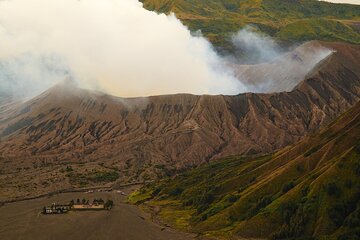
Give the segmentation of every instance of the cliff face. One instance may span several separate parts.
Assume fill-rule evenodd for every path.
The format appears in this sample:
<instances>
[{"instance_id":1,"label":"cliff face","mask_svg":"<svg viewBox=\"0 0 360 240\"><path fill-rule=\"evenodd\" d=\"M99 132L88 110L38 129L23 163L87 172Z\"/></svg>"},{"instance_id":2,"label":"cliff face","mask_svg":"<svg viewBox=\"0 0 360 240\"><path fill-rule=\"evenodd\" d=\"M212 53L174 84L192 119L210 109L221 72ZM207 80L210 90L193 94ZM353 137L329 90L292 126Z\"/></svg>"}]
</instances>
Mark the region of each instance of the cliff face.
<instances>
[{"instance_id":1,"label":"cliff face","mask_svg":"<svg viewBox=\"0 0 360 240\"><path fill-rule=\"evenodd\" d=\"M141 98L132 98L124 99L76 88L72 85L64 84L56 86L28 102L3 105L0 109L0 153L0 168L2 172L1 185L7 187L4 191L4 196L12 196L17 181L10 183L8 179L19 178L23 182L32 181L31 175L36 174L40 180L36 180L36 185L45 179L51 179L55 182L61 180L63 184L50 186L55 189L73 186L65 173L61 173L61 166L77 164L91 165L98 164L109 169L115 169L120 171L119 181L124 182L153 178L172 173L177 170L193 166L228 155L267 153L298 141L305 135L328 123L355 103L360 100L360 47L355 45L320 43L335 52L313 71L290 92L267 94L246 93L235 96L197 96L184 94ZM30 191L30 187L21 189L21 195ZM39 191L45 191L48 187L39 187ZM57 172L56 176L48 173Z\"/></svg>"},{"instance_id":2,"label":"cliff face","mask_svg":"<svg viewBox=\"0 0 360 240\"><path fill-rule=\"evenodd\" d=\"M131 195L129 199L134 203L145 203L147 209L152 209L155 216L172 226L180 228L185 226L193 232L216 236L226 236L229 240L233 234L241 239L359 239L360 235L358 230L360 214L360 101L357 104L330 124L316 133L306 137L298 143L270 154L259 156L232 156L201 166L178 175L146 186ZM170 213L176 212L176 219ZM177 219L184 219L180 224Z\"/></svg>"}]
</instances>

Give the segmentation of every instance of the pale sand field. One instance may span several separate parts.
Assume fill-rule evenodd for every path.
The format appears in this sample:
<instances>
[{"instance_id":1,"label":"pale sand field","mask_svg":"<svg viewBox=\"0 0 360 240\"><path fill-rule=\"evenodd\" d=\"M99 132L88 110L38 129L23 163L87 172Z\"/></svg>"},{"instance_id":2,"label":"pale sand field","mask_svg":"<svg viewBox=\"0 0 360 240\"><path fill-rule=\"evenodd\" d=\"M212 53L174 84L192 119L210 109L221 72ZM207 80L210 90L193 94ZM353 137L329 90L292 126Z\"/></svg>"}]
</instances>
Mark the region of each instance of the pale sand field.
<instances>
[{"instance_id":1,"label":"pale sand field","mask_svg":"<svg viewBox=\"0 0 360 240\"><path fill-rule=\"evenodd\" d=\"M178 232L172 229L162 227L150 221L149 215L143 212L136 206L125 204L125 197L118 193L114 192L98 192L94 193L68 193L46 198L37 199L3 205L0 209L0 240L20 239L25 240L29 239L39 240L43 239L50 240L75 239L79 240L84 239L97 239L108 240L112 239L127 240L183 240L194 239L194 235ZM67 214L57 215L42 215L40 212L43 206L49 205L53 202L62 203L66 203L73 199L81 198L91 199L95 198L112 199L116 206L110 211L101 211L71 212Z\"/></svg>"}]
</instances>

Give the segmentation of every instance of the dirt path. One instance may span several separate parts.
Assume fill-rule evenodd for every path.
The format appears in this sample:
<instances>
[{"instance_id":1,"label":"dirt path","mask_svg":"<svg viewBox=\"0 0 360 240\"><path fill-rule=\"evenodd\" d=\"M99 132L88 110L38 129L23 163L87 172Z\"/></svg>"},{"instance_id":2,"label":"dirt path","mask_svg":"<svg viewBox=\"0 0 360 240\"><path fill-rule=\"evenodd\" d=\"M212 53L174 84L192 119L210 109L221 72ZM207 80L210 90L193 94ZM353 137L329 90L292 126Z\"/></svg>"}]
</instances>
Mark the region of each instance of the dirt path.
<instances>
[{"instance_id":1,"label":"dirt path","mask_svg":"<svg viewBox=\"0 0 360 240\"><path fill-rule=\"evenodd\" d=\"M148 215L144 213L136 206L125 204L125 197L116 192L97 192L93 193L66 193L47 198L43 198L7 204L0 208L0 239L9 240L13 239L26 240L35 239L39 240L43 239L50 240L75 239L79 240L84 239L98 239L109 240L113 239L122 240L185 240L195 239L195 235L178 232L172 229L161 227L151 222ZM110 211L86 212L71 212L67 214L59 215L43 215L39 213L44 205L49 205L54 202L61 203L66 203L73 199L81 198L91 199L100 197L106 199L110 198L115 202L115 207Z\"/></svg>"}]
</instances>

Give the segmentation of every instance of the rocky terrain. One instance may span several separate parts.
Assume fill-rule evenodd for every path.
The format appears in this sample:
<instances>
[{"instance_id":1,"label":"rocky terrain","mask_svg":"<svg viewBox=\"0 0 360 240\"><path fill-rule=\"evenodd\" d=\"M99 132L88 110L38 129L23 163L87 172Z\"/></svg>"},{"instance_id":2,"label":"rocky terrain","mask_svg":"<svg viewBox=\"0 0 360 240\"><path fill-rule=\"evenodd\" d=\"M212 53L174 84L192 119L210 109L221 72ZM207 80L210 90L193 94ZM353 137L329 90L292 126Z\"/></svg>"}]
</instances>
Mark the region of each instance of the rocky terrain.
<instances>
[{"instance_id":1,"label":"rocky terrain","mask_svg":"<svg viewBox=\"0 0 360 240\"><path fill-rule=\"evenodd\" d=\"M260 156L233 156L207 164L169 179L150 185L133 194L130 198L134 203L140 204L146 202L143 206L148 209L158 218L177 228L223 239L274 239L360 239L359 225L360 217L360 102L329 125L316 133L306 137L298 143L287 147L274 153Z\"/></svg>"},{"instance_id":2,"label":"rocky terrain","mask_svg":"<svg viewBox=\"0 0 360 240\"><path fill-rule=\"evenodd\" d=\"M300 79L293 90L286 92L262 94L246 93L235 96L199 96L184 94L138 98L119 98L78 88L74 85L66 82L56 86L26 102L6 102L0 106L0 190L0 199L10 199L16 197L32 196L40 193L67 188L110 184L114 182L121 183L152 179L166 175L172 175L180 170L192 167L230 155L268 153L298 141L304 136L327 124L357 102L360 98L360 46L352 44L315 42L333 51L333 53L306 75L305 79Z\"/></svg>"}]
</instances>

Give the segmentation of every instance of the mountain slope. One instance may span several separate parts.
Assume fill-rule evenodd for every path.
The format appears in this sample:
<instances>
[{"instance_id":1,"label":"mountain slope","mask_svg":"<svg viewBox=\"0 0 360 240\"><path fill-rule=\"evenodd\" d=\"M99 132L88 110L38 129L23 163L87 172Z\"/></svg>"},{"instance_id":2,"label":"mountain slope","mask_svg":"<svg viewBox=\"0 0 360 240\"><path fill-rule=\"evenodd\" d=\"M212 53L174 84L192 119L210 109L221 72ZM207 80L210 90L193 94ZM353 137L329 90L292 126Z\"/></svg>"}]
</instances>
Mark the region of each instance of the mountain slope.
<instances>
[{"instance_id":1,"label":"mountain slope","mask_svg":"<svg viewBox=\"0 0 360 240\"><path fill-rule=\"evenodd\" d=\"M174 12L178 18L184 22L192 31L201 30L204 35L216 46L221 50L233 51L234 47L230 40L230 36L246 25L250 25L257 26L261 31L285 41L323 40L332 41L343 41L353 43L360 43L360 33L356 27L360 20L360 5L336 4L313 0L255 0L228 0L224 1L216 0L205 1L199 0L142 0L146 9L152 10L163 13L167 13Z\"/></svg>"},{"instance_id":2,"label":"mountain slope","mask_svg":"<svg viewBox=\"0 0 360 240\"><path fill-rule=\"evenodd\" d=\"M307 77L290 92L267 94L246 93L235 96L198 96L182 94L174 95L124 99L80 89L66 84L56 86L37 97L25 103L8 104L0 109L0 168L1 198L10 198L36 194L66 188L111 184L116 180L120 183L151 179L173 174L178 171L229 155L267 153L298 141L307 134L328 123L359 100L360 96L360 51L359 46L336 43L332 44L318 43L335 51L328 59L307 75Z\"/></svg>"},{"instance_id":3,"label":"mountain slope","mask_svg":"<svg viewBox=\"0 0 360 240\"><path fill-rule=\"evenodd\" d=\"M145 206L156 212L156 217L169 222L176 227L213 236L229 237L233 235L246 238L260 238L285 239L300 238L309 239L313 238L334 239L358 239L360 235L359 227L360 217L360 102L350 110L341 116L331 124L316 134L308 137L299 143L281 150L273 154L257 157L232 157L202 166L194 170L186 172L170 180L166 179L156 184L151 185L134 194L129 198L133 202L138 203L149 201Z\"/></svg>"}]
</instances>

